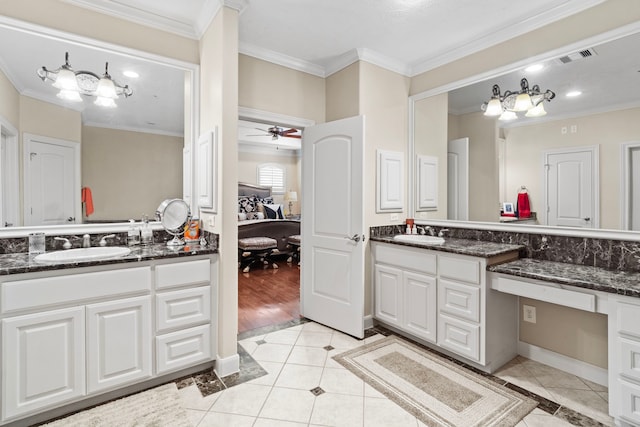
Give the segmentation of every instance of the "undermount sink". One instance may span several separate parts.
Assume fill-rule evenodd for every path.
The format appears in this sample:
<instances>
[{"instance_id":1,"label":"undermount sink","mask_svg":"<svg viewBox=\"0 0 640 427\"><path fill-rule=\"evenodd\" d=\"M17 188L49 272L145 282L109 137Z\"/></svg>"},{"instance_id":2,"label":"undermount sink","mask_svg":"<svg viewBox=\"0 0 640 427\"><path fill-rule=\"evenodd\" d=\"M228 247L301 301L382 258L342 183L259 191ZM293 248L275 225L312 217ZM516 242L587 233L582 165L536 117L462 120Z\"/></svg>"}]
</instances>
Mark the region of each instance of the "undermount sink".
<instances>
[{"instance_id":1,"label":"undermount sink","mask_svg":"<svg viewBox=\"0 0 640 427\"><path fill-rule=\"evenodd\" d=\"M444 243L444 238L440 237L433 236L427 235L394 235L394 240L402 242L423 245L440 245Z\"/></svg>"},{"instance_id":2,"label":"undermount sink","mask_svg":"<svg viewBox=\"0 0 640 427\"><path fill-rule=\"evenodd\" d=\"M109 259L127 255L132 251L126 247L110 246L112 247L101 247L79 248L59 251L49 252L37 255L34 259L36 262L49 263L98 260Z\"/></svg>"}]
</instances>

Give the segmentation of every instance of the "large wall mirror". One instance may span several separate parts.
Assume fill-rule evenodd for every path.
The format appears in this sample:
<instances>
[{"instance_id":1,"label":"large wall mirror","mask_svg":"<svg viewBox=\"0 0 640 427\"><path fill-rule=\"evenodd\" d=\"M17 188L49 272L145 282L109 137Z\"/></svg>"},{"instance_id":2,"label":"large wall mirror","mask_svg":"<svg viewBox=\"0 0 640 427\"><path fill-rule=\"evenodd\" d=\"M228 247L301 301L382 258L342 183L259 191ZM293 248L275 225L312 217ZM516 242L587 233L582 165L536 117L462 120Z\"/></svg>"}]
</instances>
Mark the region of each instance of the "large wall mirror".
<instances>
[{"instance_id":1,"label":"large wall mirror","mask_svg":"<svg viewBox=\"0 0 640 427\"><path fill-rule=\"evenodd\" d=\"M144 214L153 219L156 208L166 198L183 198L183 152L191 144L196 126L197 65L92 40L5 18L0 19L0 126L2 130L2 166L2 197L3 227L126 222L130 217L139 220ZM58 95L60 91L49 81L42 81L35 72L44 66L49 70L55 70L65 63L65 53L74 71L89 71L102 77L108 62L108 72L112 79L132 89L132 96L115 99L116 108L95 105L96 97L82 94L79 101L62 100ZM51 207L50 203L70 199L74 206L60 215L59 207ZM90 190L94 212L87 216L82 201L88 198L85 188Z\"/></svg>"},{"instance_id":2,"label":"large wall mirror","mask_svg":"<svg viewBox=\"0 0 640 427\"><path fill-rule=\"evenodd\" d=\"M536 217L516 225L534 224L551 227L640 231L640 114L640 56L636 53L640 40L640 25L634 25L532 60L414 96L410 100L410 132L409 151L412 158L412 194L417 194L419 183L415 159L418 155L438 157L440 166L438 210L419 209L414 197L408 209L418 220L451 220L511 224L510 219L499 216L504 202L516 204L519 192L526 192ZM552 90L556 97L543 103L546 115L539 117L525 117L523 113L517 113L518 119L508 121L484 115L480 105L491 99L493 86L498 85L502 94L508 90L515 92L521 90L521 78L526 78L530 88L537 84L541 91ZM534 70L526 67L540 64Z\"/></svg>"}]
</instances>

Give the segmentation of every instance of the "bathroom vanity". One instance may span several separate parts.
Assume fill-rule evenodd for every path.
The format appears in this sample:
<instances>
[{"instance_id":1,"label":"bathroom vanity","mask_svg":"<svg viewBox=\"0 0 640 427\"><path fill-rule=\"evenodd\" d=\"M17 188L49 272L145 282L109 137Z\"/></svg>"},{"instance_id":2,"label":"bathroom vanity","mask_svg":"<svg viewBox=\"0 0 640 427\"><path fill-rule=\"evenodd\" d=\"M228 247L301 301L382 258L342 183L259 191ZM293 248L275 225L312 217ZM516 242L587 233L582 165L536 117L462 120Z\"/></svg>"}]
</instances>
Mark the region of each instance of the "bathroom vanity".
<instances>
[{"instance_id":1,"label":"bathroom vanity","mask_svg":"<svg viewBox=\"0 0 640 427\"><path fill-rule=\"evenodd\" d=\"M2 333L2 394L1 425L57 407L90 399L109 393L109 397L142 388L177 375L211 366L216 354L217 256L215 248L191 248L169 249L160 244L148 248L135 250L127 257L85 263L39 264L26 254L0 255L0 321Z\"/></svg>"}]
</instances>

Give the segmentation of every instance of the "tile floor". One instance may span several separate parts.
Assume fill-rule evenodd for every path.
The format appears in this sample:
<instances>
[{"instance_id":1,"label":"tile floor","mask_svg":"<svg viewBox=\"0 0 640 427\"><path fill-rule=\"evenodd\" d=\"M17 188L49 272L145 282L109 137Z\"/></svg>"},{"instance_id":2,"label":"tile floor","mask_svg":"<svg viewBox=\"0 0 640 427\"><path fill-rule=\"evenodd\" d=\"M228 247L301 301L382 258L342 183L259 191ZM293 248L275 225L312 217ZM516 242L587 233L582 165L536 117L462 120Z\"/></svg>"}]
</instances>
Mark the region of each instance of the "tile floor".
<instances>
[{"instance_id":1,"label":"tile floor","mask_svg":"<svg viewBox=\"0 0 640 427\"><path fill-rule=\"evenodd\" d=\"M381 334L375 333L361 341L315 323L309 322L253 336L245 333L239 337L242 371L250 372L221 379L211 378L209 389L206 380L185 381L180 384L180 393L193 425L199 427L218 427L251 426L255 427L338 426L388 427L425 426L421 422L332 360L332 356L368 342L382 338ZM540 402L539 406L520 422L517 427L545 427L579 425L586 426L613 425L612 419L607 415L607 388L518 356L496 374L515 389L524 388ZM389 332L379 329L383 334Z\"/></svg>"}]
</instances>

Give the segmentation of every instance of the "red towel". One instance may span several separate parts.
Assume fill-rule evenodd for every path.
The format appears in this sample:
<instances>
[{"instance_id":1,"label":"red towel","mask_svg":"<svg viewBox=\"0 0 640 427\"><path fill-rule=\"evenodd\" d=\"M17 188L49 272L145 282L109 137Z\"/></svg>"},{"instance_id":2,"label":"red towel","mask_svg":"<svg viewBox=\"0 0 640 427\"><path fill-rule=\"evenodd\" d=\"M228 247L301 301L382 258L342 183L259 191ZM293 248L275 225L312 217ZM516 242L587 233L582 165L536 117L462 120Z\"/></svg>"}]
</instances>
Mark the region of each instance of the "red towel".
<instances>
[{"instance_id":1,"label":"red towel","mask_svg":"<svg viewBox=\"0 0 640 427\"><path fill-rule=\"evenodd\" d=\"M518 217L521 218L530 218L530 204L528 194L527 192L518 193L517 205Z\"/></svg>"},{"instance_id":2,"label":"red towel","mask_svg":"<svg viewBox=\"0 0 640 427\"><path fill-rule=\"evenodd\" d=\"M83 187L81 190L81 199L85 206L85 214L87 217L94 213L94 209L91 189L88 187Z\"/></svg>"}]
</instances>

